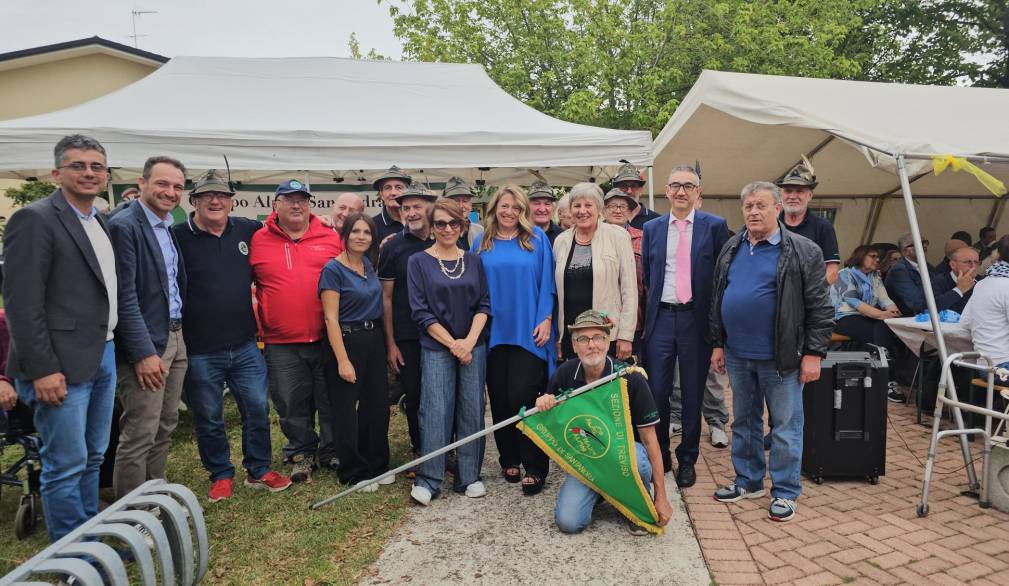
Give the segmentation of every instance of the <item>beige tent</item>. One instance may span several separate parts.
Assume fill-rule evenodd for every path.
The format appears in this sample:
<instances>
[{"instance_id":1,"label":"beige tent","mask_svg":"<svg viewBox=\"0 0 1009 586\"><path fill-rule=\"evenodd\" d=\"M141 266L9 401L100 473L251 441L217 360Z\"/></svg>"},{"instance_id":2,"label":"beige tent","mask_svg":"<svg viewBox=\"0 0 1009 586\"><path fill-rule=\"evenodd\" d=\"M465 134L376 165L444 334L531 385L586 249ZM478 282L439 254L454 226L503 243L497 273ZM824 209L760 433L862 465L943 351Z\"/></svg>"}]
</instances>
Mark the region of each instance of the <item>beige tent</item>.
<instances>
[{"instance_id":1,"label":"beige tent","mask_svg":"<svg viewBox=\"0 0 1009 586\"><path fill-rule=\"evenodd\" d=\"M972 175L947 171L937 176L932 173L933 157L951 154L973 162L1003 181L1009 178L1009 90L954 87L939 87L770 76L704 71L653 144L654 167L664 174L673 164L702 161L705 208L725 215L734 226L740 223L738 194L742 185L757 179L774 180L782 177L804 152L813 160L818 175L817 206L834 206L842 255L857 244L892 238L910 228L919 258L923 257L919 217L935 243L932 258L941 253L941 243L955 230L999 223L1004 199L997 199ZM941 361L948 358L931 288L925 285L924 292ZM964 435L959 437L970 487L979 486L969 448ZM926 480L918 516L927 514L927 484ZM926 265L919 263L923 283L929 283ZM958 427L964 428L959 409L953 409ZM845 225L861 226L859 238ZM934 422L932 449L939 426ZM932 457L925 478L931 473Z\"/></svg>"},{"instance_id":2,"label":"beige tent","mask_svg":"<svg viewBox=\"0 0 1009 586\"><path fill-rule=\"evenodd\" d=\"M896 155L907 154L907 170L923 235L931 241L930 259L942 258L942 244L954 230L965 229L976 235L980 226L995 225L1000 234L1009 232L1009 218L1002 220L1003 200L994 198L975 178L964 173L931 174L932 161L911 156L949 153L991 157L977 164L1000 179L1009 182L1009 166L1003 158L1009 153L1009 90L860 82L704 71L653 144L656 196L661 198L665 175L673 164L700 161L704 178L705 208L728 218L733 226L741 223L737 200L741 186L755 179L776 180L806 153L812 159L820 182L813 205L833 209L843 255L862 242L893 241L909 227L901 197Z\"/></svg>"}]
</instances>

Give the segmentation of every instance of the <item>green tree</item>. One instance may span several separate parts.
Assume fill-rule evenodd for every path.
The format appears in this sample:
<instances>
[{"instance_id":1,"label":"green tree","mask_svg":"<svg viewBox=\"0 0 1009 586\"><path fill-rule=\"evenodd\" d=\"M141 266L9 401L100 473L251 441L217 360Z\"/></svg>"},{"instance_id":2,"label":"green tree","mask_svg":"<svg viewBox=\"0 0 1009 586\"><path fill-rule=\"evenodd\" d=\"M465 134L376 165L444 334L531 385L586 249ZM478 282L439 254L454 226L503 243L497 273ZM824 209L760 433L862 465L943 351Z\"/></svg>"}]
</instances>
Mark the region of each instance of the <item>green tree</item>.
<instances>
[{"instance_id":1,"label":"green tree","mask_svg":"<svg viewBox=\"0 0 1009 586\"><path fill-rule=\"evenodd\" d=\"M866 13L863 33L857 43L864 47L871 47L873 57L864 74L865 79L944 85L963 83L985 87L1009 88L1009 2L1005 0L881 0Z\"/></svg>"},{"instance_id":2,"label":"green tree","mask_svg":"<svg viewBox=\"0 0 1009 586\"><path fill-rule=\"evenodd\" d=\"M11 200L17 207L21 207L46 196L52 193L56 186L50 182L44 181L29 181L17 186L5 189L5 196Z\"/></svg>"},{"instance_id":3,"label":"green tree","mask_svg":"<svg viewBox=\"0 0 1009 586\"><path fill-rule=\"evenodd\" d=\"M881 0L837 0L754 2L747 0L433 0L387 0L406 59L480 63L505 91L547 114L575 122L617 128L642 128L657 133L669 118L703 69L857 79L871 59L872 49L859 34L865 17Z\"/></svg>"}]
</instances>

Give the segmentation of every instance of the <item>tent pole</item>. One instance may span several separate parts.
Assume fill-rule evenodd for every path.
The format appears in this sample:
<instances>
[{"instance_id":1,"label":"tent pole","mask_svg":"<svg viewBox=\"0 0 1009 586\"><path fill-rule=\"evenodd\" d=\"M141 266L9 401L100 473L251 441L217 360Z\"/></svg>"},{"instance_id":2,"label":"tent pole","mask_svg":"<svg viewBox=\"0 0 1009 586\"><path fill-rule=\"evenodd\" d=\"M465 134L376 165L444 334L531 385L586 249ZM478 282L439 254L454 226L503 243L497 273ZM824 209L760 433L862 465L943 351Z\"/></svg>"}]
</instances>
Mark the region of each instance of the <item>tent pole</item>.
<instances>
[{"instance_id":1,"label":"tent pole","mask_svg":"<svg viewBox=\"0 0 1009 586\"><path fill-rule=\"evenodd\" d=\"M648 187L649 193L648 195L649 209L654 210L654 199L653 176L653 167L649 165L648 170Z\"/></svg>"},{"instance_id":2,"label":"tent pole","mask_svg":"<svg viewBox=\"0 0 1009 586\"><path fill-rule=\"evenodd\" d=\"M931 280L923 247L906 167L904 155L899 153L895 157L899 177L917 260L917 266L922 283L922 287L936 343L936 347L940 357L940 361L944 364L948 355L931 284ZM977 486L977 479L969 444L966 435L959 435L959 438L967 472L969 486L973 491ZM951 410L957 429L966 429L960 409L953 407ZM953 384L947 384L946 387L952 401L959 401ZM952 383L952 374L950 374L948 383Z\"/></svg>"}]
</instances>

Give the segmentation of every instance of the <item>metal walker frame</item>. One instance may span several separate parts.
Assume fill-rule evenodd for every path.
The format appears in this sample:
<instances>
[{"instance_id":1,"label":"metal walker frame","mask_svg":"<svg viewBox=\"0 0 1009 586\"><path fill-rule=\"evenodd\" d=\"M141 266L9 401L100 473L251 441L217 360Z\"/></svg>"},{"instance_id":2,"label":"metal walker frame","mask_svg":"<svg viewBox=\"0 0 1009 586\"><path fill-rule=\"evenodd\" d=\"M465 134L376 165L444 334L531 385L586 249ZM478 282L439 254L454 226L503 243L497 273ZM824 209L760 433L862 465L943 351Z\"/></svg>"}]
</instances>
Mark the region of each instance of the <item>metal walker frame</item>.
<instances>
[{"instance_id":1,"label":"metal walker frame","mask_svg":"<svg viewBox=\"0 0 1009 586\"><path fill-rule=\"evenodd\" d=\"M977 352L966 352L949 355L944 361L941 373L923 482L921 500L916 509L917 517L926 517L929 511L928 497L937 449L938 440L944 437L957 436L960 442L969 488L963 494L977 497L982 508L990 508L989 489L989 460L992 448L992 418L1009 421L1009 415L993 410L994 379L996 375L1009 377L1009 371L995 367L990 358ZM953 364L986 374L987 388L985 408L962 402L958 398L951 371ZM970 446L967 440L967 434L978 434L983 437L982 458L982 479L978 481ZM965 427L962 411L979 414L985 417L984 429ZM950 408L955 425L954 429L939 431L942 411L947 404ZM968 359L983 361L985 365L965 361Z\"/></svg>"}]
</instances>

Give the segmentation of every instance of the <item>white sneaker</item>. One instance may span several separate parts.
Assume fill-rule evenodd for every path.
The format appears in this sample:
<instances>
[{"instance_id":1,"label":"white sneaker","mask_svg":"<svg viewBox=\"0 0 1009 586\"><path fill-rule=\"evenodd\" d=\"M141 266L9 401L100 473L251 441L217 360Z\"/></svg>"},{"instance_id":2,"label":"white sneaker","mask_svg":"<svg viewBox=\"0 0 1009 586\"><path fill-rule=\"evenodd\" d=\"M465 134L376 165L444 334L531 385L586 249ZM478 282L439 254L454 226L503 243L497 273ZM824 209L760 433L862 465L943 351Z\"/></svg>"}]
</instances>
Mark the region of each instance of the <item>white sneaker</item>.
<instances>
[{"instance_id":1,"label":"white sneaker","mask_svg":"<svg viewBox=\"0 0 1009 586\"><path fill-rule=\"evenodd\" d=\"M679 436L682 432L682 425L677 423L671 423L669 429L669 436Z\"/></svg>"},{"instance_id":2,"label":"white sneaker","mask_svg":"<svg viewBox=\"0 0 1009 586\"><path fill-rule=\"evenodd\" d=\"M367 492L369 493L378 491L379 487L377 483L371 483L359 489L359 492Z\"/></svg>"},{"instance_id":3,"label":"white sneaker","mask_svg":"<svg viewBox=\"0 0 1009 586\"><path fill-rule=\"evenodd\" d=\"M481 481L477 481L467 486L465 492L465 496L472 498L478 498L486 496L486 489L484 483Z\"/></svg>"},{"instance_id":4,"label":"white sneaker","mask_svg":"<svg viewBox=\"0 0 1009 586\"><path fill-rule=\"evenodd\" d=\"M396 481L396 475L392 475L392 476L385 477L379 480L377 484L384 485L390 485L395 483Z\"/></svg>"},{"instance_id":5,"label":"white sneaker","mask_svg":"<svg viewBox=\"0 0 1009 586\"><path fill-rule=\"evenodd\" d=\"M710 429L710 440L712 445L717 448L724 448L728 446L728 440L726 432L722 429L714 427Z\"/></svg>"},{"instance_id":6,"label":"white sneaker","mask_svg":"<svg viewBox=\"0 0 1009 586\"><path fill-rule=\"evenodd\" d=\"M424 487L418 485L414 485L411 490L410 497L417 503L423 506L428 506L430 503L432 498L432 494L430 490Z\"/></svg>"}]
</instances>

